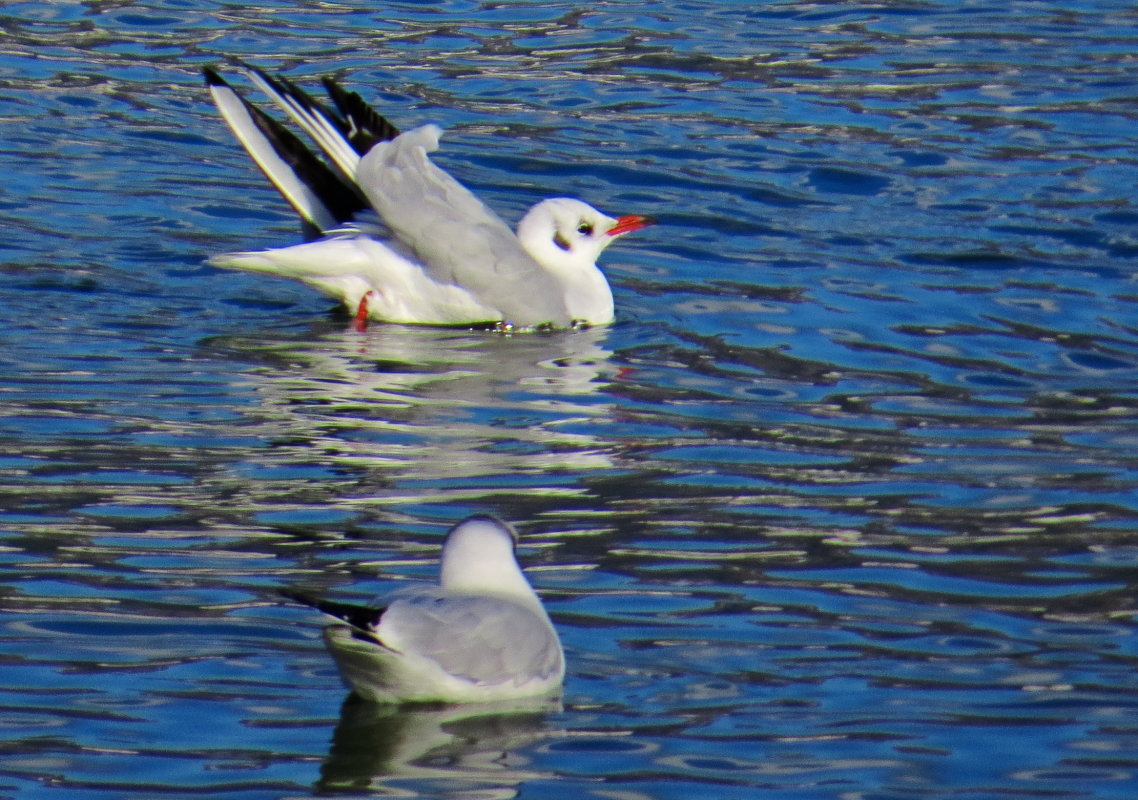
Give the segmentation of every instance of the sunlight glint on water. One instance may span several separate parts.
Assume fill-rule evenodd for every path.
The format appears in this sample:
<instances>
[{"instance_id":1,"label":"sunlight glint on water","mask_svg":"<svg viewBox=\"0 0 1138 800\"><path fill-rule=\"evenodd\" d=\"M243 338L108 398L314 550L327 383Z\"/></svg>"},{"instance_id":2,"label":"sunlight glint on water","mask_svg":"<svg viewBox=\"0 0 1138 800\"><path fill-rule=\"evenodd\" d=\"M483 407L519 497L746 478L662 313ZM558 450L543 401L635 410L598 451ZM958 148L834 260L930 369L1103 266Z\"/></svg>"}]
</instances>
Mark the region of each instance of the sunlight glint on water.
<instances>
[{"instance_id":1,"label":"sunlight glint on water","mask_svg":"<svg viewBox=\"0 0 1138 800\"><path fill-rule=\"evenodd\" d=\"M1135 337L1135 15L1123 4L608 3L590 5L291 3L235 5L19 3L0 8L0 149L5 242L0 393L0 797L394 795L417 797L684 798L1133 797L1138 781L1135 658L1138 341ZM210 254L298 242L297 224L218 119L197 73L235 56L311 86L331 72L405 127L433 121L448 128L438 160L511 221L541 196L576 195L610 213L652 213L662 224L612 247L602 260L616 293L618 322L613 328L532 337L379 326L359 334L302 285L205 267ZM445 528L470 512L494 512L519 525L524 560L564 640L569 667L563 706L470 716L469 709L392 710L346 700L312 612L280 600L276 589L291 585L358 601L412 579L431 579Z\"/></svg>"}]
</instances>

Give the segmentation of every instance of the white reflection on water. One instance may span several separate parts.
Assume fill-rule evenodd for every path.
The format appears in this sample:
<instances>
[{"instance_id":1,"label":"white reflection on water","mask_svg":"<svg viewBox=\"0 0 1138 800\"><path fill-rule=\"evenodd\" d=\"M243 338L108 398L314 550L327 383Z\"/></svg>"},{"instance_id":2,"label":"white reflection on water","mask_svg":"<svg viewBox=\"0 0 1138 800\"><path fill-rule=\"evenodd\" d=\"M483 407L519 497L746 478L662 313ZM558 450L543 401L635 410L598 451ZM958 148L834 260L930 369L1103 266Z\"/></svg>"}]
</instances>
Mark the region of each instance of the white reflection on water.
<instances>
[{"instance_id":1,"label":"white reflection on water","mask_svg":"<svg viewBox=\"0 0 1138 800\"><path fill-rule=\"evenodd\" d=\"M553 734L546 726L546 717L561 710L560 700L535 697L517 701L456 706L417 705L400 707L370 703L349 695L341 709L341 716L333 734L330 751L315 788L321 793L369 790L389 796L472 796L488 799L517 797L521 782L554 776L534 770L517 751ZM405 781L414 781L413 785L402 787Z\"/></svg>"},{"instance_id":2,"label":"white reflection on water","mask_svg":"<svg viewBox=\"0 0 1138 800\"><path fill-rule=\"evenodd\" d=\"M613 371L604 328L552 334L505 337L495 333L377 325L363 335L352 331L330 333L313 342L275 344L261 351L275 366L250 373L261 403L256 413L278 429L278 436L303 437L308 455L320 451L335 465L378 470L389 480L439 481L516 474L538 475L551 470L590 471L611 466L611 456L595 436L581 431L602 424L613 410L601 392Z\"/></svg>"}]
</instances>

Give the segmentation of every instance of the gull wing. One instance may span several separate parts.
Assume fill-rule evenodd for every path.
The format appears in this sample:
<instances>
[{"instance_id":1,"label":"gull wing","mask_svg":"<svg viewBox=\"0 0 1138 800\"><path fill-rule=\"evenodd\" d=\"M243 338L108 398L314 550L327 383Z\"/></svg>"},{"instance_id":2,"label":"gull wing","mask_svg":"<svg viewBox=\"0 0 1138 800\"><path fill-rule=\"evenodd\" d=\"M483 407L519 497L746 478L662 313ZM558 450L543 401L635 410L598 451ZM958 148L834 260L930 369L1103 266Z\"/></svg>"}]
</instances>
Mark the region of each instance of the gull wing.
<instances>
[{"instance_id":1,"label":"gull wing","mask_svg":"<svg viewBox=\"0 0 1138 800\"><path fill-rule=\"evenodd\" d=\"M497 597L449 595L435 592L423 592L395 599L384 611L373 633L383 645L404 654L425 657L437 663L447 673L482 684L492 685L510 681L519 684L532 680L548 679L564 669L562 651L555 632L546 618L528 607Z\"/></svg>"},{"instance_id":2,"label":"gull wing","mask_svg":"<svg viewBox=\"0 0 1138 800\"><path fill-rule=\"evenodd\" d=\"M441 129L431 124L404 133L389 141L376 143L359 162L355 181L391 233L436 281L460 285L479 298L493 298L507 321L524 327L550 323L563 328L571 323L562 288L526 251L506 223L459 182L431 162L426 154L437 150Z\"/></svg>"},{"instance_id":3,"label":"gull wing","mask_svg":"<svg viewBox=\"0 0 1138 800\"><path fill-rule=\"evenodd\" d=\"M224 120L264 174L301 216L305 223L321 232L351 220L368 206L354 185L334 172L321 161L289 130L241 97L215 70L205 66L203 73L210 93Z\"/></svg>"},{"instance_id":4,"label":"gull wing","mask_svg":"<svg viewBox=\"0 0 1138 800\"><path fill-rule=\"evenodd\" d=\"M345 124L345 134L357 153L365 153L378 142L394 139L400 132L397 128L368 105L358 93L344 89L326 75L322 80L324 88L340 113Z\"/></svg>"},{"instance_id":5,"label":"gull wing","mask_svg":"<svg viewBox=\"0 0 1138 800\"><path fill-rule=\"evenodd\" d=\"M345 603L318 598L303 592L283 588L278 591L281 596L318 610L343 621L355 628L369 632L378 622L385 610L385 607Z\"/></svg>"}]
</instances>

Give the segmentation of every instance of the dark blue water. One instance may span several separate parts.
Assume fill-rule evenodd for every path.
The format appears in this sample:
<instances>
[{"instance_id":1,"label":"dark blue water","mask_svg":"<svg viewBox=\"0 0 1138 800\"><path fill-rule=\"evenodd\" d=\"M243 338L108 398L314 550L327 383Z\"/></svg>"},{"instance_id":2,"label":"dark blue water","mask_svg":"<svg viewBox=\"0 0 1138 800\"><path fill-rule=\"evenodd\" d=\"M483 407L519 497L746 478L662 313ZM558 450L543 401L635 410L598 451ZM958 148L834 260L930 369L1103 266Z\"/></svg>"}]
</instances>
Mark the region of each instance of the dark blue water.
<instances>
[{"instance_id":1,"label":"dark blue water","mask_svg":"<svg viewBox=\"0 0 1138 800\"><path fill-rule=\"evenodd\" d=\"M0 691L0 798L385 796L499 798L1115 798L1138 795L1138 282L1138 17L1129 3L546 3L8 3L0 9ZM298 242L297 222L219 122L197 73L236 56L308 84L333 73L406 127L434 120L448 129L439 161L512 220L541 196L573 194L611 213L650 213L662 221L605 253L619 321L609 329L526 337L378 325L357 333L316 293L287 281L208 268L210 254ZM276 597L285 585L356 599L432 573L448 525L478 510L518 523L526 562L567 646L568 673L562 709L397 711L349 701L318 638L323 620Z\"/></svg>"}]
</instances>

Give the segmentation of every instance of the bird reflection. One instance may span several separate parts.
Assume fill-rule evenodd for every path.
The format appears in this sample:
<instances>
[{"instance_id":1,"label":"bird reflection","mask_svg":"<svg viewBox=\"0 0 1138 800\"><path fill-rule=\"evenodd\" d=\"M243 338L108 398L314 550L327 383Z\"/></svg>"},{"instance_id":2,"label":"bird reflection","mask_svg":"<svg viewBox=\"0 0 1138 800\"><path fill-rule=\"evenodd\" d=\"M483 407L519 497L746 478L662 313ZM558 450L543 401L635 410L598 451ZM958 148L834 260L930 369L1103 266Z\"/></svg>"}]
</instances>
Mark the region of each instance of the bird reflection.
<instances>
[{"instance_id":1,"label":"bird reflection","mask_svg":"<svg viewBox=\"0 0 1138 800\"><path fill-rule=\"evenodd\" d=\"M415 794L465 794L477 788L479 798L514 798L521 782L547 776L526 768L526 759L515 752L546 736L545 717L561 710L560 700L547 698L456 706L418 704L402 706L376 704L349 694L342 707L340 720L333 733L331 747L315 788L320 793L379 791L383 794L400 795L402 781L415 780Z\"/></svg>"},{"instance_id":2,"label":"bird reflection","mask_svg":"<svg viewBox=\"0 0 1138 800\"><path fill-rule=\"evenodd\" d=\"M265 455L275 461L294 455L310 459L315 452L346 468L378 469L392 480L407 476L417 481L535 473L550 469L603 470L611 466L610 452L582 431L590 420L607 420L611 415L610 399L603 391L617 371L604 344L607 328L511 337L489 332L379 325L364 334L352 331L327 331L304 341L229 340L225 343L273 366L249 374L259 399L258 415L268 437L295 445Z\"/></svg>"}]
</instances>

